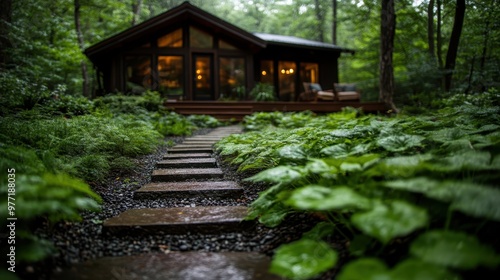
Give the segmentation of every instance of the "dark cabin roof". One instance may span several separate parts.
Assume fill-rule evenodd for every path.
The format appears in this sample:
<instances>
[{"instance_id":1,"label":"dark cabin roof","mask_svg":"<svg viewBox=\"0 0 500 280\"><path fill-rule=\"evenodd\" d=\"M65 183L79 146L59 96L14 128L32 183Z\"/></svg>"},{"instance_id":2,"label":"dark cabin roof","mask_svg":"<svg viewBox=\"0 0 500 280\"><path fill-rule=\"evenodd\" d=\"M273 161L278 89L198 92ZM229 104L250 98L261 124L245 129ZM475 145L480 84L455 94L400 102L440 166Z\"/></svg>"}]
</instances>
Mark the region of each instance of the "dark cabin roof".
<instances>
[{"instance_id":1,"label":"dark cabin roof","mask_svg":"<svg viewBox=\"0 0 500 280\"><path fill-rule=\"evenodd\" d=\"M257 51L267 46L267 44L278 45L311 49L320 49L343 52L349 52L353 53L354 51L342 48L332 44L314 41L291 36L275 35L271 34L257 33L252 34L209 13L187 2L184 3L159 15L121 32L87 48L84 52L91 61L94 61L100 57L106 56L115 50L128 44L133 43L146 37L155 35L160 30L183 21L189 20L211 29L213 33L226 35L246 46L253 51Z\"/></svg>"},{"instance_id":2,"label":"dark cabin roof","mask_svg":"<svg viewBox=\"0 0 500 280\"><path fill-rule=\"evenodd\" d=\"M347 52L354 53L354 51L349 49L343 48L333 44L316 41L306 39L293 36L277 35L273 34L259 33L255 33L253 34L265 41L269 44L306 48L324 49L331 50L336 50L342 52Z\"/></svg>"}]
</instances>

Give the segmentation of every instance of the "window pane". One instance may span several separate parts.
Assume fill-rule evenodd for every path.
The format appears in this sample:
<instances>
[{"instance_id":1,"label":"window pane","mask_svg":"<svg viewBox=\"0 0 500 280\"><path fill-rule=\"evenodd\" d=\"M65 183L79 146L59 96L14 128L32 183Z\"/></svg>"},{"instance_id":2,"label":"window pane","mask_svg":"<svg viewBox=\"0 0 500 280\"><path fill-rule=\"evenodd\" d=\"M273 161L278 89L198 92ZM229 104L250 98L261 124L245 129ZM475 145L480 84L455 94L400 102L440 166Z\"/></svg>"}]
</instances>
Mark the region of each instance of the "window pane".
<instances>
[{"instance_id":1,"label":"window pane","mask_svg":"<svg viewBox=\"0 0 500 280\"><path fill-rule=\"evenodd\" d=\"M287 61L279 61L279 99L283 101L291 101L295 100L295 87L296 67L296 63Z\"/></svg>"},{"instance_id":2,"label":"window pane","mask_svg":"<svg viewBox=\"0 0 500 280\"><path fill-rule=\"evenodd\" d=\"M225 98L236 99L240 100L245 99L246 90L245 89L246 74L245 71L245 58L220 58L220 69L219 73L220 79L220 90L221 98Z\"/></svg>"},{"instance_id":3,"label":"window pane","mask_svg":"<svg viewBox=\"0 0 500 280\"><path fill-rule=\"evenodd\" d=\"M149 56L126 56L125 61L126 91L139 93L151 88L151 61Z\"/></svg>"},{"instance_id":4,"label":"window pane","mask_svg":"<svg viewBox=\"0 0 500 280\"><path fill-rule=\"evenodd\" d=\"M300 74L301 82L318 83L318 75L319 71L318 70L319 68L317 63L300 63Z\"/></svg>"},{"instance_id":5,"label":"window pane","mask_svg":"<svg viewBox=\"0 0 500 280\"><path fill-rule=\"evenodd\" d=\"M261 67L260 80L262 83L266 83L270 84L274 86L274 64L272 60L265 60L261 61Z\"/></svg>"},{"instance_id":6,"label":"window pane","mask_svg":"<svg viewBox=\"0 0 500 280\"><path fill-rule=\"evenodd\" d=\"M159 85L158 90L162 93L168 95L183 95L184 84L183 57L181 56L158 56L158 63Z\"/></svg>"},{"instance_id":7,"label":"window pane","mask_svg":"<svg viewBox=\"0 0 500 280\"><path fill-rule=\"evenodd\" d=\"M213 46L213 37L209 34L196 28L192 27L190 27L190 41L191 47L198 48L212 48Z\"/></svg>"},{"instance_id":8,"label":"window pane","mask_svg":"<svg viewBox=\"0 0 500 280\"><path fill-rule=\"evenodd\" d=\"M231 44L223 40L219 40L219 48L222 49L233 50L237 50L237 48Z\"/></svg>"},{"instance_id":9,"label":"window pane","mask_svg":"<svg viewBox=\"0 0 500 280\"><path fill-rule=\"evenodd\" d=\"M182 31L182 29L180 28L168 34L163 36L158 39L158 47L183 48Z\"/></svg>"}]
</instances>

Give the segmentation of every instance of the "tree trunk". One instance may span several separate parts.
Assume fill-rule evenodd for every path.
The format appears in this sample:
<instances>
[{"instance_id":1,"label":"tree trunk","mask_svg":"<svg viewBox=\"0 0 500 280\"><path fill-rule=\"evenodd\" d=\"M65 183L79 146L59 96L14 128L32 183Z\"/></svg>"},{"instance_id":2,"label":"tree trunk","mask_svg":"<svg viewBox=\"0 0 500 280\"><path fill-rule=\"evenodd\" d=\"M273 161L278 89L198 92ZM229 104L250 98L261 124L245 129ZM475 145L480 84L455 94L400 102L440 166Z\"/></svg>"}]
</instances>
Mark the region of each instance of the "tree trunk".
<instances>
[{"instance_id":1,"label":"tree trunk","mask_svg":"<svg viewBox=\"0 0 500 280\"><path fill-rule=\"evenodd\" d=\"M7 64L9 63L9 56L7 50L12 48L12 44L9 37L9 27L12 20L12 0L1 0L0 3L0 70L5 69Z\"/></svg>"},{"instance_id":2,"label":"tree trunk","mask_svg":"<svg viewBox=\"0 0 500 280\"><path fill-rule=\"evenodd\" d=\"M444 65L442 55L442 36L441 32L442 22L442 18L441 14L442 8L441 0L437 0L437 21L436 40L437 48L436 52L440 69L443 69Z\"/></svg>"},{"instance_id":3,"label":"tree trunk","mask_svg":"<svg viewBox=\"0 0 500 280\"><path fill-rule=\"evenodd\" d=\"M428 36L428 41L429 53L431 57L435 57L434 52L435 54L434 35L434 0L430 0L428 6L428 30L427 28Z\"/></svg>"},{"instance_id":4,"label":"tree trunk","mask_svg":"<svg viewBox=\"0 0 500 280\"><path fill-rule=\"evenodd\" d=\"M466 5L465 0L457 0L455 14L455 16L452 33L450 39L449 46L446 58L445 71L445 91L450 91L453 73L455 66L456 59L464 20Z\"/></svg>"},{"instance_id":5,"label":"tree trunk","mask_svg":"<svg viewBox=\"0 0 500 280\"><path fill-rule=\"evenodd\" d=\"M398 110L393 102L394 85L393 64L393 55L396 21L396 17L394 7L394 0L382 0L381 23L381 34L380 38L381 40L380 61L379 65L380 69L380 86L379 99L383 102L392 110L397 113Z\"/></svg>"},{"instance_id":6,"label":"tree trunk","mask_svg":"<svg viewBox=\"0 0 500 280\"><path fill-rule=\"evenodd\" d=\"M317 36L317 40L321 42L324 42L324 33L323 29L324 19L324 13L322 8L320 4L320 0L315 0L315 12L316 18L318 22Z\"/></svg>"},{"instance_id":7,"label":"tree trunk","mask_svg":"<svg viewBox=\"0 0 500 280\"><path fill-rule=\"evenodd\" d=\"M138 1L133 0L135 1L132 4L132 9L133 15L132 22L132 26L136 25L140 15L141 11L142 4L142 0L136 0Z\"/></svg>"},{"instance_id":8,"label":"tree trunk","mask_svg":"<svg viewBox=\"0 0 500 280\"><path fill-rule=\"evenodd\" d=\"M78 41L79 46L81 51L83 52L85 47L83 35L81 30L80 19L80 10L81 6L79 0L74 0L74 15L75 25ZM89 79L88 75L87 66L85 60L82 60L81 63L82 76L83 80L82 89L82 94L87 97L89 97Z\"/></svg>"},{"instance_id":9,"label":"tree trunk","mask_svg":"<svg viewBox=\"0 0 500 280\"><path fill-rule=\"evenodd\" d=\"M333 10L332 9L333 14L332 29L332 43L336 45L337 43L337 5L337 0L332 0L332 4Z\"/></svg>"}]
</instances>

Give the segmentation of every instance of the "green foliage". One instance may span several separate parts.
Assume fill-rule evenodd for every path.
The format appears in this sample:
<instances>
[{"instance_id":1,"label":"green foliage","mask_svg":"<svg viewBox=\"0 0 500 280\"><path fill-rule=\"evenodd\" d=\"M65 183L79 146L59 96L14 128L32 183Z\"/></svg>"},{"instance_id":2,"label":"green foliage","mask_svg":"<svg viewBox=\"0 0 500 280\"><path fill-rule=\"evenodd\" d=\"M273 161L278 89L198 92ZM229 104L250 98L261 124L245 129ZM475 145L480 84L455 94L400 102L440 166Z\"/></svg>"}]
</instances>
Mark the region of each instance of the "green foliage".
<instances>
[{"instance_id":1,"label":"green foliage","mask_svg":"<svg viewBox=\"0 0 500 280\"><path fill-rule=\"evenodd\" d=\"M256 219L268 226L277 226L290 212L319 212L326 219L301 239L324 240L335 232L350 240L349 252L354 260L345 266L338 279L378 279L377 275L386 279L400 279L412 269L420 269L414 279L458 279L454 271L458 269L474 269L478 266L498 267L498 248L484 249L496 243L488 233L498 227L500 209L497 203L500 199L498 184L500 180L500 108L492 101L463 104L418 117L404 116L393 117L365 116L353 110L322 116L316 116L306 113L288 114L276 112L255 114L246 118L244 124L250 132L225 138L216 145L216 149L227 162L238 166L239 171L257 173L246 179L253 182L262 182L271 185L252 204L248 219ZM286 267L286 259L275 254L274 260L281 265L273 271L283 276L296 277L291 260ZM401 261L391 268L387 267L384 261L389 248L398 246ZM468 238L476 233L480 241Z\"/></svg>"},{"instance_id":2,"label":"green foliage","mask_svg":"<svg viewBox=\"0 0 500 280\"><path fill-rule=\"evenodd\" d=\"M265 83L257 83L253 89L249 92L249 95L253 100L258 101L272 101L276 100L276 95L275 95L273 86L269 84Z\"/></svg>"},{"instance_id":3,"label":"green foliage","mask_svg":"<svg viewBox=\"0 0 500 280\"><path fill-rule=\"evenodd\" d=\"M303 239L280 247L277 251L271 265L270 271L284 277L292 279L308 279L325 271L336 264L338 258L337 253L330 248L328 244L322 241L316 241L308 239Z\"/></svg>"}]
</instances>

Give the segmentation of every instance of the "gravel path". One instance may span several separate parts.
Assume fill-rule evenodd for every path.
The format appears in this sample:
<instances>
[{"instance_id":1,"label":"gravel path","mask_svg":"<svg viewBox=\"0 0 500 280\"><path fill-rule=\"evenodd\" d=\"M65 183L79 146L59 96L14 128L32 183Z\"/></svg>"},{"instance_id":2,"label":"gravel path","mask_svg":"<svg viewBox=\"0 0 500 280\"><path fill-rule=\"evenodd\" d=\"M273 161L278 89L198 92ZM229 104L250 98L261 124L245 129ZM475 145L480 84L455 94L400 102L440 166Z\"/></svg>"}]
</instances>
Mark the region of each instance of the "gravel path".
<instances>
[{"instance_id":1,"label":"gravel path","mask_svg":"<svg viewBox=\"0 0 500 280\"><path fill-rule=\"evenodd\" d=\"M138 200L133 198L134 191L150 181L150 176L156 162L161 160L166 151L166 147L161 147L156 153L137 159L137 168L129 174L112 174L106 183L93 186L94 190L102 196L103 200L102 211L98 213L87 212L83 213L83 221L78 223L71 222L59 223L52 228L42 227L36 232L40 237L53 241L58 251L57 255L41 264L31 265L23 269L22 277L26 279L50 279L49 275L54 271L60 271L63 267L76 263L107 256L120 256L162 251L194 251L217 252L223 251L260 252L269 255L280 245L300 238L303 232L308 231L316 222L311 217L307 217L303 214L290 215L286 222L275 228L268 228L258 223L252 231L212 234L156 235L143 235L133 236L102 234L102 222L106 219L132 208L185 207L224 205L249 205L265 187L261 185L253 185L249 183L240 183L244 188L244 195L236 199L224 198L196 197L181 199L158 199ZM226 179L239 181L243 178L232 169L225 165L218 159L225 173ZM324 274L320 279L330 279L335 270ZM165 139L177 143L182 142L183 138L177 137ZM210 131L206 129L197 132L197 134L204 134ZM332 244L345 244L337 240L331 240ZM340 245L335 245L340 252L344 251Z\"/></svg>"}]
</instances>

